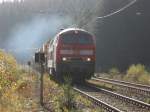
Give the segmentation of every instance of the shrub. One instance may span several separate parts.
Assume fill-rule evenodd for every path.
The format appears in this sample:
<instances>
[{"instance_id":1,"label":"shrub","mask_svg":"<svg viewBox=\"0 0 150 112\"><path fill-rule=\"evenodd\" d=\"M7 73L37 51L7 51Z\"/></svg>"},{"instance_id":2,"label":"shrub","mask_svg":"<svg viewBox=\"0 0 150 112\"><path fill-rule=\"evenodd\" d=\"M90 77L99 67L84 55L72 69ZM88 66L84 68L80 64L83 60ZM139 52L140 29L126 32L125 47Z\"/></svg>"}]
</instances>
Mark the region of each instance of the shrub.
<instances>
[{"instance_id":1,"label":"shrub","mask_svg":"<svg viewBox=\"0 0 150 112\"><path fill-rule=\"evenodd\" d=\"M127 71L127 75L134 75L132 76L136 75L140 75L145 73L146 72L147 72L144 65L139 64L135 65L133 65L135 64L131 65Z\"/></svg>"},{"instance_id":2,"label":"shrub","mask_svg":"<svg viewBox=\"0 0 150 112\"><path fill-rule=\"evenodd\" d=\"M32 92L33 94L33 88L30 87L35 85L32 85L32 81L30 80L31 78L28 79L27 76L24 71L20 70L14 57L7 53L5 53L2 51L0 51L0 111L3 112L21 112L27 110L27 104L29 100L29 95L30 97ZM33 102L32 104L34 104Z\"/></svg>"},{"instance_id":3,"label":"shrub","mask_svg":"<svg viewBox=\"0 0 150 112\"><path fill-rule=\"evenodd\" d=\"M16 82L18 78L17 69L17 63L14 57L9 54L5 53L2 51L0 51L0 92L4 91L5 89L5 88L10 86L12 82Z\"/></svg>"},{"instance_id":4,"label":"shrub","mask_svg":"<svg viewBox=\"0 0 150 112\"><path fill-rule=\"evenodd\" d=\"M140 64L134 65L135 64L131 65L127 71L127 78L130 78L136 81L137 81L139 76L143 74L145 74L146 70L145 71L145 66Z\"/></svg>"},{"instance_id":5,"label":"shrub","mask_svg":"<svg viewBox=\"0 0 150 112\"><path fill-rule=\"evenodd\" d=\"M110 78L113 78L114 76L119 74L120 72L118 68L114 67L109 70Z\"/></svg>"},{"instance_id":6,"label":"shrub","mask_svg":"<svg viewBox=\"0 0 150 112\"><path fill-rule=\"evenodd\" d=\"M148 71L147 71L145 66L141 64L133 65L135 64L131 65L127 71L127 75L125 77L126 80L135 81L135 82L139 82L143 83L148 84L150 83L150 76Z\"/></svg>"},{"instance_id":7,"label":"shrub","mask_svg":"<svg viewBox=\"0 0 150 112\"><path fill-rule=\"evenodd\" d=\"M150 77L149 73L144 73L146 74L141 75L138 77L138 81L144 84L150 84Z\"/></svg>"}]
</instances>

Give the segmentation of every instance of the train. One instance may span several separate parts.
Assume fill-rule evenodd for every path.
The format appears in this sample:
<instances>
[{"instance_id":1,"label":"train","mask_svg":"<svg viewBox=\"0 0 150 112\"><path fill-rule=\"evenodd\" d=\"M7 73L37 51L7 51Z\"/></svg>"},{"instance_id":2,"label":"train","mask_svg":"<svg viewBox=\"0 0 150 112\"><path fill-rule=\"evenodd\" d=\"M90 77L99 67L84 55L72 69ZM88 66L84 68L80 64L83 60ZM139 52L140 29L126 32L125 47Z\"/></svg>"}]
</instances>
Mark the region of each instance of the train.
<instances>
[{"instance_id":1,"label":"train","mask_svg":"<svg viewBox=\"0 0 150 112\"><path fill-rule=\"evenodd\" d=\"M77 28L66 28L68 29L61 30L55 37L44 44L41 51L44 52L46 60L45 63L48 73L54 76L57 80L61 80L62 81L65 75L70 75L74 82L75 81L83 81L87 79L89 79L93 76L95 71L96 51L96 45L95 36L89 32L83 29Z\"/></svg>"}]
</instances>

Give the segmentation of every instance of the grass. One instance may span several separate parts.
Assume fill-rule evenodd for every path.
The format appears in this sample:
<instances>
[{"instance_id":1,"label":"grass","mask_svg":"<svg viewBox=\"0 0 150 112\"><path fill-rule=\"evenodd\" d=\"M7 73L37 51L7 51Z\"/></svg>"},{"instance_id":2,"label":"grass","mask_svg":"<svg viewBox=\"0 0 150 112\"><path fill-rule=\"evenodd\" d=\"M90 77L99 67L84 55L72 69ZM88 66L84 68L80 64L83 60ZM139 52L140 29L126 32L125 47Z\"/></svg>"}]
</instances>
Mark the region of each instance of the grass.
<instances>
[{"instance_id":1,"label":"grass","mask_svg":"<svg viewBox=\"0 0 150 112\"><path fill-rule=\"evenodd\" d=\"M73 90L70 84L72 83L68 82L68 81L63 84L58 85L55 81L53 81L51 77L49 80L48 76L49 77L48 75L44 75L44 94L45 94L44 98L46 102L49 102L49 106L51 106L51 111L54 112L85 112L85 110L91 112L102 112L102 110L98 107L97 107L91 102L80 95Z\"/></svg>"},{"instance_id":2,"label":"grass","mask_svg":"<svg viewBox=\"0 0 150 112\"><path fill-rule=\"evenodd\" d=\"M3 112L27 112L31 111L36 112L40 110L41 109L39 99L39 91L38 87L39 83L39 79L38 74L36 74L31 71L29 75L28 71L18 66L16 60L9 54L0 51L0 111ZM67 82L63 85L59 85L54 81L49 78L48 74L44 74L44 102L48 103L49 106L52 112L84 112L88 110L90 112L101 112L101 109L92 104L92 103L78 94L74 92L69 82Z\"/></svg>"},{"instance_id":3,"label":"grass","mask_svg":"<svg viewBox=\"0 0 150 112\"><path fill-rule=\"evenodd\" d=\"M34 92L35 94L34 87L34 80L36 76L28 76L28 74L20 74L22 78L18 79L17 82L12 83L10 87L5 90L8 92L3 93L0 101L1 105L0 109L1 111L2 112L23 112L36 109L40 106L36 103L38 102L35 102L33 96L34 98Z\"/></svg>"},{"instance_id":4,"label":"grass","mask_svg":"<svg viewBox=\"0 0 150 112\"><path fill-rule=\"evenodd\" d=\"M144 84L148 84L149 86L150 82L150 74L144 65L140 64L134 65L135 64L131 65L128 69L126 73L127 73L125 77L123 78L126 80L130 81Z\"/></svg>"},{"instance_id":5,"label":"grass","mask_svg":"<svg viewBox=\"0 0 150 112\"><path fill-rule=\"evenodd\" d=\"M108 72L110 74L110 78L114 78L114 76L118 75L120 72L118 68L116 67L111 68Z\"/></svg>"},{"instance_id":6,"label":"grass","mask_svg":"<svg viewBox=\"0 0 150 112\"><path fill-rule=\"evenodd\" d=\"M113 66L113 68L109 70L108 75L107 77L111 79L123 80L135 83L139 83L143 84L150 85L150 73L148 68L141 64L133 64L126 70L126 74L122 73L120 73L118 68L114 68Z\"/></svg>"},{"instance_id":7,"label":"grass","mask_svg":"<svg viewBox=\"0 0 150 112\"><path fill-rule=\"evenodd\" d=\"M115 85L114 87L112 84L109 84L101 82L101 84L98 80L98 82L90 80L87 82L91 83L100 88L106 89L112 91L116 91Z\"/></svg>"},{"instance_id":8,"label":"grass","mask_svg":"<svg viewBox=\"0 0 150 112\"><path fill-rule=\"evenodd\" d=\"M148 98L144 101L149 104L150 104L150 98Z\"/></svg>"},{"instance_id":9,"label":"grass","mask_svg":"<svg viewBox=\"0 0 150 112\"><path fill-rule=\"evenodd\" d=\"M35 102L33 97L35 92L34 90L35 80L38 77L34 74L32 72L30 76L27 71L18 66L18 65L14 57L2 51L0 51L0 111L3 112L25 112L33 110L38 108L39 106L36 101Z\"/></svg>"}]
</instances>

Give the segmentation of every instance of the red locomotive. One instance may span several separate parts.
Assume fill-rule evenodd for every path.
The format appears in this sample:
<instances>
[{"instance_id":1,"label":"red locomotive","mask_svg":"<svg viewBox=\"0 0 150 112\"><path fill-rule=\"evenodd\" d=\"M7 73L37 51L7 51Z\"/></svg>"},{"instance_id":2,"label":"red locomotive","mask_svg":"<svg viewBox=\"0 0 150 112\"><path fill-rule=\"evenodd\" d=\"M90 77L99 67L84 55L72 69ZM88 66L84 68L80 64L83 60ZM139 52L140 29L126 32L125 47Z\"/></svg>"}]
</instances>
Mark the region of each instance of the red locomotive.
<instances>
[{"instance_id":1,"label":"red locomotive","mask_svg":"<svg viewBox=\"0 0 150 112\"><path fill-rule=\"evenodd\" d=\"M82 29L74 28L71 28L63 30L55 36L55 38L48 43L48 50L46 55L47 59L47 66L50 72L50 74L53 74L57 79L62 80L64 75L66 74L71 75L73 80L83 80L91 78L91 77L94 73L95 69L95 39L93 35L86 31Z\"/></svg>"}]
</instances>

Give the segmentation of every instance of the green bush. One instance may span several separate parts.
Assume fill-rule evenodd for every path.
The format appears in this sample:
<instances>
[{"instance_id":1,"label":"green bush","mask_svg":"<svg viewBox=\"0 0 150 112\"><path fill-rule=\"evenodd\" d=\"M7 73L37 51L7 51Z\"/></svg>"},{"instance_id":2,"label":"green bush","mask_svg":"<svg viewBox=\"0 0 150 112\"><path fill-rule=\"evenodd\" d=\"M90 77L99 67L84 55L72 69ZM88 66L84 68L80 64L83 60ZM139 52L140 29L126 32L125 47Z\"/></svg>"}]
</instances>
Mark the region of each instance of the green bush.
<instances>
[{"instance_id":1,"label":"green bush","mask_svg":"<svg viewBox=\"0 0 150 112\"><path fill-rule=\"evenodd\" d=\"M131 65L127 71L127 78L130 78L135 80L136 81L140 75L141 76L143 74L144 74L148 71L145 70L145 66L140 64L134 65L135 64Z\"/></svg>"},{"instance_id":2,"label":"green bush","mask_svg":"<svg viewBox=\"0 0 150 112\"><path fill-rule=\"evenodd\" d=\"M131 65L127 71L127 75L134 75L132 76L138 75L138 76L142 74L145 74L147 72L144 65L139 64L135 65L133 65L135 64Z\"/></svg>"},{"instance_id":3,"label":"green bush","mask_svg":"<svg viewBox=\"0 0 150 112\"><path fill-rule=\"evenodd\" d=\"M114 76L119 74L120 72L118 68L114 67L109 70L110 78L113 78Z\"/></svg>"},{"instance_id":4,"label":"green bush","mask_svg":"<svg viewBox=\"0 0 150 112\"><path fill-rule=\"evenodd\" d=\"M139 76L138 81L144 84L148 84L149 86L150 82L150 74L149 73L145 73L145 74Z\"/></svg>"},{"instance_id":5,"label":"green bush","mask_svg":"<svg viewBox=\"0 0 150 112\"><path fill-rule=\"evenodd\" d=\"M145 66L141 64L136 64L138 65L132 64L134 65L131 65L127 71L127 73L125 77L125 80L136 81L134 82L139 82L143 83L148 84L150 83L150 73L147 71Z\"/></svg>"}]
</instances>

